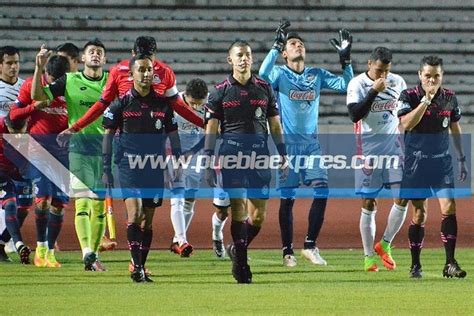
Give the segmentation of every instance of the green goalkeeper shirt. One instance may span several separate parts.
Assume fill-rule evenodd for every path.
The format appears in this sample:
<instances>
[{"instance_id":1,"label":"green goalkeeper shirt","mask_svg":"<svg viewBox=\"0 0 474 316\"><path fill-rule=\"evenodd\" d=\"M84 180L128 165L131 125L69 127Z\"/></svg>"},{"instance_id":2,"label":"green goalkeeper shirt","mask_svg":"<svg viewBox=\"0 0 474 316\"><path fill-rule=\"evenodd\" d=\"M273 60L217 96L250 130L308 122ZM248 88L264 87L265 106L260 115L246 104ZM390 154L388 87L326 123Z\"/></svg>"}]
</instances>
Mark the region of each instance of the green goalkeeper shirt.
<instances>
[{"instance_id":1,"label":"green goalkeeper shirt","mask_svg":"<svg viewBox=\"0 0 474 316\"><path fill-rule=\"evenodd\" d=\"M63 76L44 88L45 92L51 100L57 97L64 97L67 105L68 117L68 126L70 127L84 115L95 102L99 100L103 89L104 88L109 74L105 71L99 79L93 79L88 77L82 72L76 72L74 73L68 73ZM91 124L74 135L70 140L69 151L87 155L101 156L102 152L102 136L104 132L102 125L102 121L98 119Z\"/></svg>"}]
</instances>

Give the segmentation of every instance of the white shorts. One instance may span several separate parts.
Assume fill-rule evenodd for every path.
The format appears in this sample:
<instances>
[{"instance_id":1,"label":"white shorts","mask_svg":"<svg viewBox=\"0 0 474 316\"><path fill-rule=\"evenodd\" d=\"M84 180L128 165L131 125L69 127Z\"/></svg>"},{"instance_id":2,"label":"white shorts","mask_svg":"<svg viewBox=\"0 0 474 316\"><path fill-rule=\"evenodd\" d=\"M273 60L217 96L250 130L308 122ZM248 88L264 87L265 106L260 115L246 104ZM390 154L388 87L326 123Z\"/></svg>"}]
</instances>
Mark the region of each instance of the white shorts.
<instances>
[{"instance_id":1,"label":"white shorts","mask_svg":"<svg viewBox=\"0 0 474 316\"><path fill-rule=\"evenodd\" d=\"M391 165L373 166L371 161L366 160L364 168L358 169L355 172L355 184L356 194L363 194L376 195L380 190L393 184L401 183L403 175L403 159L400 158L396 165Z\"/></svg>"}]
</instances>

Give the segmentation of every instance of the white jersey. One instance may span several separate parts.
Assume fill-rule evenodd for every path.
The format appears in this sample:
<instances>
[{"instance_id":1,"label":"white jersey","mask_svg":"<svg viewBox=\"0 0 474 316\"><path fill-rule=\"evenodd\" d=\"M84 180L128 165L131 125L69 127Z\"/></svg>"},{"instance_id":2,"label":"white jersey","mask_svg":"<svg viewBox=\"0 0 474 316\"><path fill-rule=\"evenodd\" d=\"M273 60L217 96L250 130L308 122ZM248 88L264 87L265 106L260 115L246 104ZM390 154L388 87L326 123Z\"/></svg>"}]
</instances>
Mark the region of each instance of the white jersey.
<instances>
[{"instance_id":1,"label":"white jersey","mask_svg":"<svg viewBox=\"0 0 474 316\"><path fill-rule=\"evenodd\" d=\"M13 84L8 83L0 79L0 117L5 117L9 112L19 93L20 88L24 81L24 80L18 77L17 83Z\"/></svg>"},{"instance_id":2,"label":"white jersey","mask_svg":"<svg viewBox=\"0 0 474 316\"><path fill-rule=\"evenodd\" d=\"M357 141L358 153L366 155L371 154L382 154L401 153L399 138L399 120L396 111L397 102L401 92L407 88L406 84L403 78L397 74L389 73L386 79L388 83L386 89L378 94L371 105L370 110L367 115L355 124L355 132L358 137ZM374 81L368 77L367 73L362 73L351 80L348 86L347 97L347 104L356 103L361 102L367 95L373 85ZM387 135L394 135L393 139L387 139Z\"/></svg>"},{"instance_id":3,"label":"white jersey","mask_svg":"<svg viewBox=\"0 0 474 316\"><path fill-rule=\"evenodd\" d=\"M189 150L200 141L201 138L204 137L204 129L201 128L188 121L175 112L175 118L178 125L178 130L180 137L181 142L182 152L185 152ZM197 111L195 110L196 114L204 118L204 107L202 107ZM180 92L180 96L184 99L183 92Z\"/></svg>"}]
</instances>

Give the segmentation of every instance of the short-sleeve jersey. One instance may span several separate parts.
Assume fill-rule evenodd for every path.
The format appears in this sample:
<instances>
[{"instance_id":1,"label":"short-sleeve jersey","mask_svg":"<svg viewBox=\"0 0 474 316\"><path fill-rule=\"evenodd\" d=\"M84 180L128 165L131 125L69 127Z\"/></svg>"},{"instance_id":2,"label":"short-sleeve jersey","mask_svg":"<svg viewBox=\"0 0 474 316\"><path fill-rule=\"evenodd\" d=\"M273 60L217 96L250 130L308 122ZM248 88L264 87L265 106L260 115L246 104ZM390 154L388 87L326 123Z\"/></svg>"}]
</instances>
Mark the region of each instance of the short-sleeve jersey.
<instances>
[{"instance_id":1,"label":"short-sleeve jersey","mask_svg":"<svg viewBox=\"0 0 474 316\"><path fill-rule=\"evenodd\" d=\"M319 105L321 90L326 89L334 90L342 93L346 93L347 85L353 76L352 65L345 66L342 76L337 76L326 70L321 68L311 67L305 67L302 73L297 73L285 65L279 66L274 65L279 54L276 49L272 49L263 61L259 74L270 83L277 95L278 102L282 123L284 133L295 137L286 137L285 143L299 142L302 138L311 139L313 135L318 134Z\"/></svg>"},{"instance_id":2,"label":"short-sleeve jersey","mask_svg":"<svg viewBox=\"0 0 474 316\"><path fill-rule=\"evenodd\" d=\"M166 98L158 96L153 90L146 96L142 96L133 88L121 98L116 100L104 111L102 124L105 129L120 129L120 140L119 144L120 148L123 152L137 154L163 154L166 138L166 134L177 130L178 127L174 118L172 109L169 105Z\"/></svg>"},{"instance_id":3,"label":"short-sleeve jersey","mask_svg":"<svg viewBox=\"0 0 474 316\"><path fill-rule=\"evenodd\" d=\"M64 95L66 101L68 114L68 125L70 127L85 114L94 103L99 100L100 96L108 78L108 73L104 72L102 76L96 80L88 77L81 72L68 73L43 89L50 99ZM102 151L102 135L104 131L100 120L97 120L74 135L70 142L69 149L72 152L81 153L91 155L101 155Z\"/></svg>"},{"instance_id":4,"label":"short-sleeve jersey","mask_svg":"<svg viewBox=\"0 0 474 316\"><path fill-rule=\"evenodd\" d=\"M400 145L397 141L399 132L399 120L396 111L399 97L402 91L406 89L406 84L403 78L397 74L389 73L386 79L387 85L384 91L378 93L371 105L369 111L365 117L355 123L355 132L358 137L358 149L363 155L374 154L388 154L401 151ZM355 103L359 103L366 97L374 82L366 73L362 73L351 80L348 86L347 95L347 104ZM387 135L395 135L395 138L388 141Z\"/></svg>"},{"instance_id":5,"label":"short-sleeve jersey","mask_svg":"<svg viewBox=\"0 0 474 316\"><path fill-rule=\"evenodd\" d=\"M268 132L267 122L268 118L279 115L274 94L270 85L262 79L254 75L250 78L246 84L242 85L230 75L226 80L216 85L214 90L210 93L206 107L206 118L212 117L220 120L221 134L225 137L231 138L234 135L240 135L245 134L252 135L256 135L258 139L262 138L266 139Z\"/></svg>"},{"instance_id":6,"label":"short-sleeve jersey","mask_svg":"<svg viewBox=\"0 0 474 316\"><path fill-rule=\"evenodd\" d=\"M107 105L114 101L117 96L120 97L124 96L133 86L133 79L130 73L129 64L129 60L124 60L111 68L109 78L100 99L102 103ZM153 89L159 96L166 97L172 97L178 94L178 90L176 86L176 78L172 69L166 64L156 59L153 63L153 70L154 72L152 84Z\"/></svg>"},{"instance_id":7,"label":"short-sleeve jersey","mask_svg":"<svg viewBox=\"0 0 474 316\"><path fill-rule=\"evenodd\" d=\"M8 83L0 79L0 117L5 117L8 113L13 105L18 96L19 92L24 80L20 78L13 84Z\"/></svg>"},{"instance_id":8,"label":"short-sleeve jersey","mask_svg":"<svg viewBox=\"0 0 474 316\"><path fill-rule=\"evenodd\" d=\"M409 151L420 150L426 154L431 154L435 155L448 151L449 147L449 132L450 124L459 121L461 117L461 111L455 94L452 90L440 88L432 100L420 121L412 130L405 132L405 146ZM420 105L422 99L425 95L423 88L419 84L417 87L405 90L401 93L398 104L398 116L401 117L409 113Z\"/></svg>"}]
</instances>

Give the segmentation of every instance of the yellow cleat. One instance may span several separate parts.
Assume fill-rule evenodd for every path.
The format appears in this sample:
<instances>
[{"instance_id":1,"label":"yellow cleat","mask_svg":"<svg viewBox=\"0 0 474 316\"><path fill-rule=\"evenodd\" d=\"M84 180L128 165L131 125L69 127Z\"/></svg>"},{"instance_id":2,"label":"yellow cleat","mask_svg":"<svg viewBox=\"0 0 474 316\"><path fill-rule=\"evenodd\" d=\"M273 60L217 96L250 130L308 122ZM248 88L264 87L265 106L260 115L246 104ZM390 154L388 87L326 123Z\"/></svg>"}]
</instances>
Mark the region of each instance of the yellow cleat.
<instances>
[{"instance_id":1,"label":"yellow cleat","mask_svg":"<svg viewBox=\"0 0 474 316\"><path fill-rule=\"evenodd\" d=\"M56 260L55 256L54 251L48 251L46 257L46 267L53 268L60 268L61 266L61 264Z\"/></svg>"},{"instance_id":2,"label":"yellow cleat","mask_svg":"<svg viewBox=\"0 0 474 316\"><path fill-rule=\"evenodd\" d=\"M46 259L47 247L45 246L37 246L36 250L35 251L34 261L34 265L38 267L46 267Z\"/></svg>"}]
</instances>

